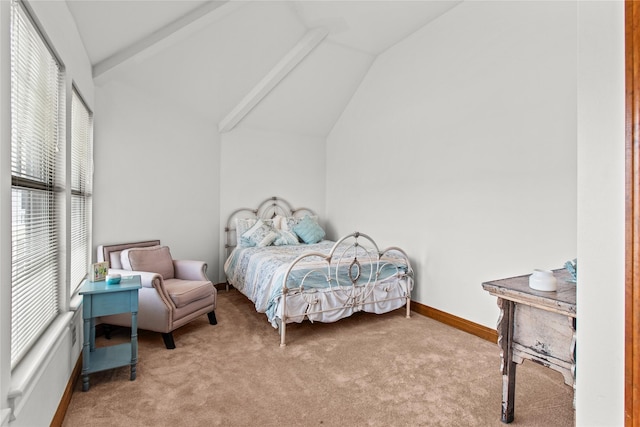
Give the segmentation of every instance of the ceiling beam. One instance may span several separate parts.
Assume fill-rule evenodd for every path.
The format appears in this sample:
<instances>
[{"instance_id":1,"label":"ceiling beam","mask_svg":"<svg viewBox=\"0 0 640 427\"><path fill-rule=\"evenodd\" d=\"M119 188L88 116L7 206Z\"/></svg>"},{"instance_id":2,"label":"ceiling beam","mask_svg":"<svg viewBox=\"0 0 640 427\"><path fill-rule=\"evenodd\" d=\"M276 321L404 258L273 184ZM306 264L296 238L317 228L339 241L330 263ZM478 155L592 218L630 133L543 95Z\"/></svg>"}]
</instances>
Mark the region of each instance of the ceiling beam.
<instances>
[{"instance_id":1,"label":"ceiling beam","mask_svg":"<svg viewBox=\"0 0 640 427\"><path fill-rule=\"evenodd\" d=\"M208 2L156 31L144 38L98 63L93 66L93 76L99 84L118 68L132 61L138 61L145 59L170 46L212 23L221 19L246 4L248 2L240 1L218 0Z\"/></svg>"},{"instance_id":2,"label":"ceiling beam","mask_svg":"<svg viewBox=\"0 0 640 427\"><path fill-rule=\"evenodd\" d=\"M324 28L317 28L309 31L302 38L271 70L230 112L227 116L222 119L218 125L218 129L221 133L230 131L274 88L313 50L328 36L328 30Z\"/></svg>"}]
</instances>

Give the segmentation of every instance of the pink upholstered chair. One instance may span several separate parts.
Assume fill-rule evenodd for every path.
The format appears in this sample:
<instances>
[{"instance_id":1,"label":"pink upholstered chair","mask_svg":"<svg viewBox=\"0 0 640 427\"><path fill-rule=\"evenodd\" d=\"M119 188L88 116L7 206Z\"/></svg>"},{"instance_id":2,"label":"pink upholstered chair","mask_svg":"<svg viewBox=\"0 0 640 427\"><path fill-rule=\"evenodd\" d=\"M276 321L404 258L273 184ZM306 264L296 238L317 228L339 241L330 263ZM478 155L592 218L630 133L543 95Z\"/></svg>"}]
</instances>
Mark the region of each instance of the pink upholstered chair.
<instances>
[{"instance_id":1,"label":"pink upholstered chair","mask_svg":"<svg viewBox=\"0 0 640 427\"><path fill-rule=\"evenodd\" d=\"M199 316L207 314L211 325L217 324L215 314L217 291L206 275L207 264L201 261L172 259L169 248L161 245L159 240L131 243L100 245L97 251L97 261L109 261L109 273L117 273L123 275L140 275L142 287L139 292L138 328L161 333L167 350L176 348L172 332ZM101 317L100 322L110 325L131 326L131 317L128 313Z\"/></svg>"}]
</instances>

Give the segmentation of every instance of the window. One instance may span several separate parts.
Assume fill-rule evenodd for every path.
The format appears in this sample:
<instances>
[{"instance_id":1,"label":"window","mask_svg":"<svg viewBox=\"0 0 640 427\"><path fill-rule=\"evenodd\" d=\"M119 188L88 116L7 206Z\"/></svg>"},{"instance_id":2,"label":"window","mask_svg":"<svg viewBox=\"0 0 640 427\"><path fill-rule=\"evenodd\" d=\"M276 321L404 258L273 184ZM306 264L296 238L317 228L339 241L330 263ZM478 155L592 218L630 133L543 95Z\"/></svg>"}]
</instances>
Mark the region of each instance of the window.
<instances>
[{"instance_id":1,"label":"window","mask_svg":"<svg viewBox=\"0 0 640 427\"><path fill-rule=\"evenodd\" d=\"M59 292L62 274L61 268L61 246L62 202L64 198L64 176L62 163L64 156L64 107L62 67L35 26L21 3L13 0L11 24L11 135L12 211L12 285L11 336L11 366L15 366L28 351L59 313Z\"/></svg>"},{"instance_id":2,"label":"window","mask_svg":"<svg viewBox=\"0 0 640 427\"><path fill-rule=\"evenodd\" d=\"M89 226L91 218L92 168L92 125L93 121L92 114L74 87L72 94L71 117L71 246L71 260L70 295L78 288L85 277L90 258L90 239Z\"/></svg>"}]
</instances>

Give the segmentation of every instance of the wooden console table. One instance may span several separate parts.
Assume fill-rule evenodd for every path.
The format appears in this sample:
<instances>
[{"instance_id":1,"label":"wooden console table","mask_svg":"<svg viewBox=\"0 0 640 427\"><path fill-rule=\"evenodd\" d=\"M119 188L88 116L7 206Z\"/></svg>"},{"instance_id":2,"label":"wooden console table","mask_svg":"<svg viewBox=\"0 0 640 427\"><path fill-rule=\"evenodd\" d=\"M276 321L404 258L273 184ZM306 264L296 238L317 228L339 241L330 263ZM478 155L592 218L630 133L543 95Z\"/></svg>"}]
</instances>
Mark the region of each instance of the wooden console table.
<instances>
[{"instance_id":1,"label":"wooden console table","mask_svg":"<svg viewBox=\"0 0 640 427\"><path fill-rule=\"evenodd\" d=\"M501 370L503 377L502 422L509 423L514 420L514 405L516 370L516 365L527 359L548 367L561 373L566 384L572 386L575 392L576 311L576 284L569 281L572 277L566 269L554 270L558 285L557 291L545 292L529 288L529 275L486 282L482 284L484 290L497 297L497 303L500 308L500 313L497 325L498 339L501 361Z\"/></svg>"}]
</instances>

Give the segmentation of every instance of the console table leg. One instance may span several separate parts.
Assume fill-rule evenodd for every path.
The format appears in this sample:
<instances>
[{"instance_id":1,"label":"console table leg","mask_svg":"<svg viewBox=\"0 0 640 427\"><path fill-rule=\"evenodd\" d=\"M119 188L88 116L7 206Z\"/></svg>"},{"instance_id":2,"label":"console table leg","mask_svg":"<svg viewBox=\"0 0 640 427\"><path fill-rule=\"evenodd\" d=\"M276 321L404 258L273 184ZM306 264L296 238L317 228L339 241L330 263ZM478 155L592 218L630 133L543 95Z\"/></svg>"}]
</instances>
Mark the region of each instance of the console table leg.
<instances>
[{"instance_id":1,"label":"console table leg","mask_svg":"<svg viewBox=\"0 0 640 427\"><path fill-rule=\"evenodd\" d=\"M513 360L513 325L515 306L515 302L499 298L497 302L501 310L497 328L499 334L498 343L500 347L501 363L501 369L503 377L502 409L501 414L501 421L504 423L511 423L514 419L514 408L516 369L516 364Z\"/></svg>"},{"instance_id":2,"label":"console table leg","mask_svg":"<svg viewBox=\"0 0 640 427\"><path fill-rule=\"evenodd\" d=\"M516 363L511 362L506 374L503 375L503 389L502 408L501 421L504 423L511 423L514 419L514 408L515 386Z\"/></svg>"},{"instance_id":3,"label":"console table leg","mask_svg":"<svg viewBox=\"0 0 640 427\"><path fill-rule=\"evenodd\" d=\"M83 344L82 357L83 361L82 374L82 382L83 380L82 391L87 392L89 389L89 377L90 355L91 350L92 352L91 343L91 336L92 326L91 322L89 318L85 318L83 321ZM91 305L89 304L85 303L87 305Z\"/></svg>"},{"instance_id":4,"label":"console table leg","mask_svg":"<svg viewBox=\"0 0 640 427\"><path fill-rule=\"evenodd\" d=\"M131 330L131 347L132 351L131 366L130 380L132 381L136 379L138 354L138 344L137 321L137 311L132 311ZM137 307L137 301L136 304Z\"/></svg>"},{"instance_id":5,"label":"console table leg","mask_svg":"<svg viewBox=\"0 0 640 427\"><path fill-rule=\"evenodd\" d=\"M572 329L572 333L571 350L570 354L571 358L571 372L573 379L572 385L573 391L573 407L575 411L576 405L576 357L577 323L577 319L574 317L569 317L569 322Z\"/></svg>"}]
</instances>

